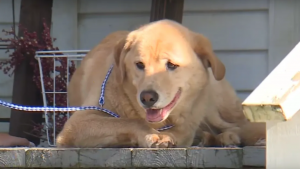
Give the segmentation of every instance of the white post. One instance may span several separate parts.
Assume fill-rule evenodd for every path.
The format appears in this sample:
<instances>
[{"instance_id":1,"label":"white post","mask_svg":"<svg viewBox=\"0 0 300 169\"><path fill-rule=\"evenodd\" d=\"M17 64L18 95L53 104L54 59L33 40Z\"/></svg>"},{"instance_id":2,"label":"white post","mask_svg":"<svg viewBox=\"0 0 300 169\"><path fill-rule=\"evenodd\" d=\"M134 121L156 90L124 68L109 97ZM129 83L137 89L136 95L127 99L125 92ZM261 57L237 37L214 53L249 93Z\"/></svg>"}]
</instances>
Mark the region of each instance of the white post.
<instances>
[{"instance_id":1,"label":"white post","mask_svg":"<svg viewBox=\"0 0 300 169\"><path fill-rule=\"evenodd\" d=\"M244 113L250 121L257 122L262 121L267 122L266 164L266 168L271 169L296 168L300 168L300 159L299 161L300 153L300 42L294 48L282 61L262 82L250 95L243 103Z\"/></svg>"}]
</instances>

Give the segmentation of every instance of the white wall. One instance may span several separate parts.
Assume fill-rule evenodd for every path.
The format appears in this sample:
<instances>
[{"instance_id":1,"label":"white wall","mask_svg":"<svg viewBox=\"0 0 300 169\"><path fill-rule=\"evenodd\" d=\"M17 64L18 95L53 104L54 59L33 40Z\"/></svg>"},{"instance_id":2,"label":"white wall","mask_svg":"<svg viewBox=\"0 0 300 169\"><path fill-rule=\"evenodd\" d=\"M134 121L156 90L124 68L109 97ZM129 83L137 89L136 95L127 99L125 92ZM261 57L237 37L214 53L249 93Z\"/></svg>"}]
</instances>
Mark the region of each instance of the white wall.
<instances>
[{"instance_id":1,"label":"white wall","mask_svg":"<svg viewBox=\"0 0 300 169\"><path fill-rule=\"evenodd\" d=\"M239 96L243 99L261 82L268 73L267 61L268 55L268 44L269 30L268 23L269 15L268 11L269 7L269 2L265 0L261 1L248 1L228 0L224 1L220 0L206 1L185 0L185 10L183 20L183 24L195 31L203 34L210 39L217 55L227 67L226 77L237 91Z\"/></svg>"}]
</instances>

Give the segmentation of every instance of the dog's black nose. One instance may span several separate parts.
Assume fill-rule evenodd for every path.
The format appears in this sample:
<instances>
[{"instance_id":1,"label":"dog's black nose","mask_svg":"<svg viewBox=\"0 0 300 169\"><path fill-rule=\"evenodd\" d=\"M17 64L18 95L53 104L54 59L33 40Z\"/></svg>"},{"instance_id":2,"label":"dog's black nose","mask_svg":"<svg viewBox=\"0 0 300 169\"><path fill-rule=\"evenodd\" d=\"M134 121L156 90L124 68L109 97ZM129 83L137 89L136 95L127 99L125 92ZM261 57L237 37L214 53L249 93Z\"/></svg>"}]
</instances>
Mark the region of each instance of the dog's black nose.
<instances>
[{"instance_id":1,"label":"dog's black nose","mask_svg":"<svg viewBox=\"0 0 300 169\"><path fill-rule=\"evenodd\" d=\"M148 90L146 91L142 91L140 95L140 100L144 105L145 107L149 108L153 106L158 100L159 96L158 93L152 90Z\"/></svg>"}]
</instances>

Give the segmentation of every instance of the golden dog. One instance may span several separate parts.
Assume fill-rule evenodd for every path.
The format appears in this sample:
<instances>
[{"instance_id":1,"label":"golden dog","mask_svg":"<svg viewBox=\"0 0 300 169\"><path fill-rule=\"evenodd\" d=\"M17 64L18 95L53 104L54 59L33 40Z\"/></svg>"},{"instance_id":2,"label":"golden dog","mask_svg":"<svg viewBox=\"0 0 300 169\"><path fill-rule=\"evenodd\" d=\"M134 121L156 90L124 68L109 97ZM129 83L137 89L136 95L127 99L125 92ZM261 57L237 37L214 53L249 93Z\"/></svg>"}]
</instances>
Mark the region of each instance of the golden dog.
<instances>
[{"instance_id":1,"label":"golden dog","mask_svg":"<svg viewBox=\"0 0 300 169\"><path fill-rule=\"evenodd\" d=\"M57 147L177 147L188 147L195 143L194 138L201 137L200 144L206 146L251 145L258 144L260 139L265 139L265 125L261 123L249 123L243 114L241 104L230 84L224 79L225 73L225 68L223 64L214 54L209 40L202 35L191 31L180 24L169 20L161 20L143 26L131 32L124 31L114 32L103 39L101 43L89 52L71 79L68 89L68 95L71 106L99 106L98 100L100 96L102 83L111 65L115 65L107 82L105 90L105 101L104 108L116 113L121 118L115 118L101 111L92 110L76 111L70 118L57 138ZM174 125L170 129L162 131L156 129L167 125Z\"/></svg>"}]
</instances>

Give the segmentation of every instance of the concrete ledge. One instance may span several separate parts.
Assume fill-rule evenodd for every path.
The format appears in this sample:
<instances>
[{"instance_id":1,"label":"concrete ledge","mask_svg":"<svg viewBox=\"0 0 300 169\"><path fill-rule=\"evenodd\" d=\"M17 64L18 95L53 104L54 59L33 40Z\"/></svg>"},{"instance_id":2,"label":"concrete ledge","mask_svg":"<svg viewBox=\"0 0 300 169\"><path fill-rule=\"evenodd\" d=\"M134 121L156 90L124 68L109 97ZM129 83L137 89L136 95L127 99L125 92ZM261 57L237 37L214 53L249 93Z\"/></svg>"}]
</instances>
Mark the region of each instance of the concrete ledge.
<instances>
[{"instance_id":1,"label":"concrete ledge","mask_svg":"<svg viewBox=\"0 0 300 169\"><path fill-rule=\"evenodd\" d=\"M226 148L204 148L192 147L190 148L155 149L129 148L101 148L85 149L73 148L69 149L51 148L0 148L0 168L8 167L9 168L237 168L254 167L265 168L265 147Z\"/></svg>"}]
</instances>

